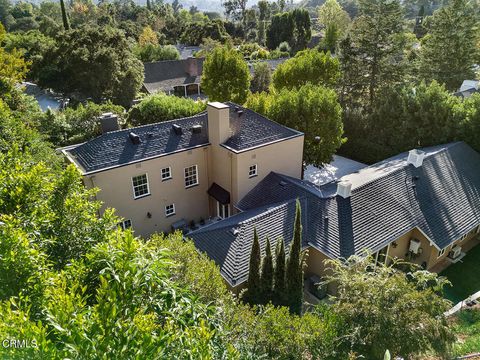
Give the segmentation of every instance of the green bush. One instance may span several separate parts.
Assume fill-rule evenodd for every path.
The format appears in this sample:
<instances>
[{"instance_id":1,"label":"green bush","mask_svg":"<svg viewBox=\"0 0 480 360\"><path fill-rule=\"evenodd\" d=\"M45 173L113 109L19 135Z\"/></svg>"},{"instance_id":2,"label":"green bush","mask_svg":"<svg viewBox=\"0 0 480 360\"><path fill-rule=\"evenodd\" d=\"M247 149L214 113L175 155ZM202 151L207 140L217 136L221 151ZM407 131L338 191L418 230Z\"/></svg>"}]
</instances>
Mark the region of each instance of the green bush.
<instances>
[{"instance_id":1,"label":"green bush","mask_svg":"<svg viewBox=\"0 0 480 360\"><path fill-rule=\"evenodd\" d=\"M176 60L180 58L180 55L176 47L172 45L167 45L163 46L159 45L148 44L143 46L139 45L133 49L135 56L143 62L149 62L169 60Z\"/></svg>"},{"instance_id":2,"label":"green bush","mask_svg":"<svg viewBox=\"0 0 480 360\"><path fill-rule=\"evenodd\" d=\"M127 120L128 124L135 126L153 123L195 115L206 109L206 104L203 102L195 101L188 98L182 98L174 96L170 96L163 93L157 93L144 98L141 102L130 109Z\"/></svg>"}]
</instances>

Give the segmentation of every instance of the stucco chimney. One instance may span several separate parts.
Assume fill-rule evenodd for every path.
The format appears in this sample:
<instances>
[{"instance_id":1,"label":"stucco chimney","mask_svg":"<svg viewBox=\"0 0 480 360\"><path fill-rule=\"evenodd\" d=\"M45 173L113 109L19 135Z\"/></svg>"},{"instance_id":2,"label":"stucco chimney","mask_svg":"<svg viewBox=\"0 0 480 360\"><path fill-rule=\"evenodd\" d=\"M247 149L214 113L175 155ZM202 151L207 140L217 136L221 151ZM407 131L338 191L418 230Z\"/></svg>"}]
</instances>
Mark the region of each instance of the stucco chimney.
<instances>
[{"instance_id":1,"label":"stucco chimney","mask_svg":"<svg viewBox=\"0 0 480 360\"><path fill-rule=\"evenodd\" d=\"M337 195L338 195L344 198L348 198L351 196L351 192L352 184L351 182L347 180L343 180L343 181L338 182L337 187Z\"/></svg>"},{"instance_id":2,"label":"stucco chimney","mask_svg":"<svg viewBox=\"0 0 480 360\"><path fill-rule=\"evenodd\" d=\"M413 165L417 168L421 166L422 166L424 157L425 157L425 152L415 149L413 149L409 151L408 159L407 160L408 164L412 164Z\"/></svg>"},{"instance_id":3,"label":"stucco chimney","mask_svg":"<svg viewBox=\"0 0 480 360\"><path fill-rule=\"evenodd\" d=\"M196 76L200 75L199 72L198 59L193 57L188 57L186 60L187 65L187 69L186 72L187 72L189 76Z\"/></svg>"},{"instance_id":4,"label":"stucco chimney","mask_svg":"<svg viewBox=\"0 0 480 360\"><path fill-rule=\"evenodd\" d=\"M224 143L230 136L230 127L229 110L229 106L225 104L218 102L209 102L207 106L208 126L208 134L209 140L212 145L218 145Z\"/></svg>"},{"instance_id":5,"label":"stucco chimney","mask_svg":"<svg viewBox=\"0 0 480 360\"><path fill-rule=\"evenodd\" d=\"M105 113L103 114L99 117L102 135L104 133L119 130L118 117L118 116L110 112L111 113Z\"/></svg>"}]
</instances>

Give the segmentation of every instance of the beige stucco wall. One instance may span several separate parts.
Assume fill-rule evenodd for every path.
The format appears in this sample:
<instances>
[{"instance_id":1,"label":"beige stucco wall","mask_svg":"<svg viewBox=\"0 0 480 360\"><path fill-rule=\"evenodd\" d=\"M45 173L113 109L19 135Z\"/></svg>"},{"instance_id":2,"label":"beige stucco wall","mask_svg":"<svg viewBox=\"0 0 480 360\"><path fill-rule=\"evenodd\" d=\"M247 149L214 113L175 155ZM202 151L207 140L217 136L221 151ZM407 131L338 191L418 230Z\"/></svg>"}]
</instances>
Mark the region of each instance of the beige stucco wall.
<instances>
[{"instance_id":1,"label":"beige stucco wall","mask_svg":"<svg viewBox=\"0 0 480 360\"><path fill-rule=\"evenodd\" d=\"M436 254L436 249L430 242L422 232L415 228L398 238L394 242L390 243L388 254L389 258L405 259L406 255L409 251L410 239L414 238L419 239L421 243L422 253L416 255L412 258L407 260L407 261L420 265L424 262L428 263L427 264L427 269L431 267L430 261L432 252ZM394 247L393 243L398 244Z\"/></svg>"},{"instance_id":2,"label":"beige stucco wall","mask_svg":"<svg viewBox=\"0 0 480 360\"><path fill-rule=\"evenodd\" d=\"M304 137L303 135L261 147L234 155L234 189L233 196L234 204L240 200L264 178L272 171L300 179L302 172L303 146ZM257 169L258 175L249 179L249 167L257 163Z\"/></svg>"},{"instance_id":3,"label":"beige stucco wall","mask_svg":"<svg viewBox=\"0 0 480 360\"><path fill-rule=\"evenodd\" d=\"M97 173L86 177L85 183L88 187L97 186L100 190L97 195L97 199L104 202L103 210L108 206L116 209L119 216L132 220L132 226L136 235L146 236L156 232L163 231L167 232L171 230L171 224L183 218L188 222L192 220L198 221L201 217L205 218L209 217L207 192L208 186L207 161L207 147L202 147L173 154ZM150 196L134 199L132 183L132 177L147 173L150 192ZM193 165L197 165L199 185L185 189L184 176L184 168ZM170 180L162 181L160 169L171 166L172 176ZM165 205L175 204L176 215L165 217ZM153 217L146 217L149 211Z\"/></svg>"}]
</instances>

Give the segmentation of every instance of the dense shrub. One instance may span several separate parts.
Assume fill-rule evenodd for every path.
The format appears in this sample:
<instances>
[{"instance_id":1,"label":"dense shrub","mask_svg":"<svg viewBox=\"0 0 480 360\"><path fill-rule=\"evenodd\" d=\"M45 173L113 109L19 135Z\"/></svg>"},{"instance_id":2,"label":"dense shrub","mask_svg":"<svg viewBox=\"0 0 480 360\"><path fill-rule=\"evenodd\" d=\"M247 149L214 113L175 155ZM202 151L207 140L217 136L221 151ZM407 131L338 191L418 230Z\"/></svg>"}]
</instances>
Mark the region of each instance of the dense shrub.
<instances>
[{"instance_id":1,"label":"dense shrub","mask_svg":"<svg viewBox=\"0 0 480 360\"><path fill-rule=\"evenodd\" d=\"M206 109L206 104L203 102L197 101L187 98L183 98L174 96L170 96L163 93L157 93L144 98L140 103L131 108L128 114L127 121L130 125L135 126L159 122L184 117L192 116Z\"/></svg>"}]
</instances>

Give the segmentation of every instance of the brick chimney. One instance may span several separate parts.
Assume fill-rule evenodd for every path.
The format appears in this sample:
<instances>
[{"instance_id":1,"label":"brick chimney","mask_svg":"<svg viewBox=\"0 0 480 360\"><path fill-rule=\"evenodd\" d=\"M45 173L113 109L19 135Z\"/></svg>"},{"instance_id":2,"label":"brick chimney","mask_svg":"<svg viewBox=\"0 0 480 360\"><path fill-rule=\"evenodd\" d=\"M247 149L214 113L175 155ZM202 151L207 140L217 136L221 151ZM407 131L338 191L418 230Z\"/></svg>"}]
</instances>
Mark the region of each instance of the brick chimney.
<instances>
[{"instance_id":1,"label":"brick chimney","mask_svg":"<svg viewBox=\"0 0 480 360\"><path fill-rule=\"evenodd\" d=\"M208 134L209 140L212 145L218 145L224 143L230 136L230 123L229 106L225 104L218 102L209 102L207 106L208 126Z\"/></svg>"}]
</instances>

